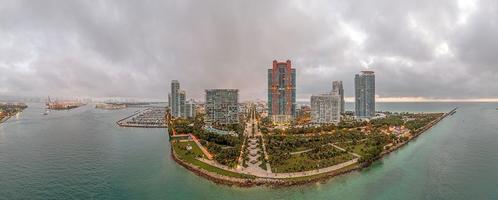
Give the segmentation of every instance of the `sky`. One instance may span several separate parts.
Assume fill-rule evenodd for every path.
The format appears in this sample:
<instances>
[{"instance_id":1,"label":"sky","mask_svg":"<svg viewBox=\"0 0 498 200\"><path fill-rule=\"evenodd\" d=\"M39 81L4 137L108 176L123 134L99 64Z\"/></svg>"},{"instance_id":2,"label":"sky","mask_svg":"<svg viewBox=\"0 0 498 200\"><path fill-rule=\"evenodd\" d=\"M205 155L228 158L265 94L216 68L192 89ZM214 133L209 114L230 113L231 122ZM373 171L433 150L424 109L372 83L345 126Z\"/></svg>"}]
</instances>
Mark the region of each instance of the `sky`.
<instances>
[{"instance_id":1,"label":"sky","mask_svg":"<svg viewBox=\"0 0 498 200\"><path fill-rule=\"evenodd\" d=\"M177 1L129 0L102 1L74 0L0 0L0 96L46 96L125 97L167 99L171 80L179 80L188 97L200 100L204 99L204 90L210 88L237 88L242 100L267 99L267 71L275 60L284 61L290 59L297 72L297 100L307 100L313 94L328 93L331 89L333 80L343 80L346 97L354 97L354 75L362 70L373 70L376 74L376 94L379 99L410 100L486 99L498 100L498 0L438 0L396 1L392 0L306 1L287 0L279 1L258 0L244 1L201 1L181 0Z\"/></svg>"}]
</instances>

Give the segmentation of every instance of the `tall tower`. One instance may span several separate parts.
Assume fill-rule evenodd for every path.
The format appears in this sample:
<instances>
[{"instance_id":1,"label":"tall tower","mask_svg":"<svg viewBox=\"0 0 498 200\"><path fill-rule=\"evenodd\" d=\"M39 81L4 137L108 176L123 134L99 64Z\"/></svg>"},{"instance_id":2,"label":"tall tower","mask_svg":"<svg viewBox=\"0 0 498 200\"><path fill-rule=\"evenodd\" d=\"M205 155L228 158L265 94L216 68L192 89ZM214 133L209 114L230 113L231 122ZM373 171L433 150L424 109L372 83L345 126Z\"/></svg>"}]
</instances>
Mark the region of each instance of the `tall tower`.
<instances>
[{"instance_id":1,"label":"tall tower","mask_svg":"<svg viewBox=\"0 0 498 200\"><path fill-rule=\"evenodd\" d=\"M291 67L291 63L290 59L285 62L277 62L275 59L273 62L272 68L268 70L268 99L269 115L274 123L287 123L291 121L296 115L296 70Z\"/></svg>"},{"instance_id":2,"label":"tall tower","mask_svg":"<svg viewBox=\"0 0 498 200\"><path fill-rule=\"evenodd\" d=\"M360 74L355 74L355 116L362 118L367 118L375 116L375 75L373 71L361 71Z\"/></svg>"},{"instance_id":3,"label":"tall tower","mask_svg":"<svg viewBox=\"0 0 498 200\"><path fill-rule=\"evenodd\" d=\"M183 118L184 118L188 117L186 115L186 107L185 109L186 103L186 92L183 90L181 90L179 94L179 108L180 108L179 112L179 116Z\"/></svg>"},{"instance_id":4,"label":"tall tower","mask_svg":"<svg viewBox=\"0 0 498 200\"><path fill-rule=\"evenodd\" d=\"M344 93L343 85L342 81L333 81L332 94L341 96L340 97L340 112L343 113L345 112L345 108Z\"/></svg>"},{"instance_id":5,"label":"tall tower","mask_svg":"<svg viewBox=\"0 0 498 200\"><path fill-rule=\"evenodd\" d=\"M171 83L171 93L170 98L171 104L170 102L171 115L174 117L181 117L180 108L180 84L178 80L173 80Z\"/></svg>"}]
</instances>

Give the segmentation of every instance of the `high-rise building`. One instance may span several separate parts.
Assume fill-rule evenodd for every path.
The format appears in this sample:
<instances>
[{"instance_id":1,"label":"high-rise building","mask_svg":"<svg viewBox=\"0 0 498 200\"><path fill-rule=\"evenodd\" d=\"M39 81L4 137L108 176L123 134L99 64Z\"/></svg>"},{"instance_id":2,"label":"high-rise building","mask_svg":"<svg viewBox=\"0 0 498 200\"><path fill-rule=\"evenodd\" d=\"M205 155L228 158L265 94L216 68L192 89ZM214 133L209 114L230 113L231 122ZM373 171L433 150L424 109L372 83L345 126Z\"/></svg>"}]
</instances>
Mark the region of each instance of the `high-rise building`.
<instances>
[{"instance_id":1,"label":"high-rise building","mask_svg":"<svg viewBox=\"0 0 498 200\"><path fill-rule=\"evenodd\" d=\"M185 105L185 117L188 118L194 118L196 116L196 112L195 103L192 99L188 101L187 101Z\"/></svg>"},{"instance_id":2,"label":"high-rise building","mask_svg":"<svg viewBox=\"0 0 498 200\"><path fill-rule=\"evenodd\" d=\"M171 83L171 92L169 96L170 96L170 103L171 115L174 117L179 117L181 116L180 112L180 108L179 97L180 84L178 80L173 80Z\"/></svg>"},{"instance_id":3,"label":"high-rise building","mask_svg":"<svg viewBox=\"0 0 498 200\"><path fill-rule=\"evenodd\" d=\"M343 113L345 112L345 108L344 93L343 85L342 81L333 81L332 94L341 96L340 97L340 112Z\"/></svg>"},{"instance_id":4,"label":"high-rise building","mask_svg":"<svg viewBox=\"0 0 498 200\"><path fill-rule=\"evenodd\" d=\"M272 69L268 69L268 103L269 115L274 123L287 123L296 117L296 70L291 67L291 63L290 59L285 62L278 62L274 59Z\"/></svg>"},{"instance_id":5,"label":"high-rise building","mask_svg":"<svg viewBox=\"0 0 498 200\"><path fill-rule=\"evenodd\" d=\"M179 102L180 112L179 110L180 117L184 118L188 117L186 115L186 107L185 109L186 103L186 93L183 89L181 92L180 90L179 97Z\"/></svg>"},{"instance_id":6,"label":"high-rise building","mask_svg":"<svg viewBox=\"0 0 498 200\"><path fill-rule=\"evenodd\" d=\"M186 92L180 90L180 84L178 80L173 80L171 83L171 92L168 96L169 106L171 111L171 115L174 117L186 117L185 114L185 110Z\"/></svg>"},{"instance_id":7,"label":"high-rise building","mask_svg":"<svg viewBox=\"0 0 498 200\"><path fill-rule=\"evenodd\" d=\"M172 109L171 111L172 107L172 100L171 93L168 93L168 106L170 110L170 111L172 115Z\"/></svg>"},{"instance_id":8,"label":"high-rise building","mask_svg":"<svg viewBox=\"0 0 498 200\"><path fill-rule=\"evenodd\" d=\"M235 124L239 123L239 114L238 107L239 109L238 100L238 89L209 89L204 92L206 92L205 111L206 112L205 119L206 124L219 124L224 125L231 124Z\"/></svg>"},{"instance_id":9,"label":"high-rise building","mask_svg":"<svg viewBox=\"0 0 498 200\"><path fill-rule=\"evenodd\" d=\"M311 119L312 123L332 123L336 124L340 122L341 118L340 109L340 96L335 94L324 94L320 95L315 95L311 96Z\"/></svg>"},{"instance_id":10,"label":"high-rise building","mask_svg":"<svg viewBox=\"0 0 498 200\"><path fill-rule=\"evenodd\" d=\"M356 74L355 79L355 115L360 118L369 118L375 116L375 75L373 71L361 71L360 74Z\"/></svg>"}]
</instances>

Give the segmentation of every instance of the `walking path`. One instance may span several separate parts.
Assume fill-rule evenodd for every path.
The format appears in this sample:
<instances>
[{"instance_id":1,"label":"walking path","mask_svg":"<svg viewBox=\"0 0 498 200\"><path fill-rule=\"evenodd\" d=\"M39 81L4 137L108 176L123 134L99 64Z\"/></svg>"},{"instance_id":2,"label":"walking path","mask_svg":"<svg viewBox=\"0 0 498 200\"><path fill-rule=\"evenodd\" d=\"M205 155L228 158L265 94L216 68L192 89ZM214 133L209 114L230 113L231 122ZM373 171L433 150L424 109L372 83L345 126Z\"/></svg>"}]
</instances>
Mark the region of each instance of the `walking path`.
<instances>
[{"instance_id":1,"label":"walking path","mask_svg":"<svg viewBox=\"0 0 498 200\"><path fill-rule=\"evenodd\" d=\"M313 150L312 147L311 149L301 150L303 151L292 152L289 154L294 155L305 153ZM332 143L329 143L322 146L328 145L333 146L333 147L338 149L342 151L347 151L347 150ZM347 152L350 154L358 158L362 157L361 156L357 154L352 152Z\"/></svg>"},{"instance_id":2,"label":"walking path","mask_svg":"<svg viewBox=\"0 0 498 200\"><path fill-rule=\"evenodd\" d=\"M294 152L291 152L290 155L295 155L304 153L314 150L312 149L306 149L306 150Z\"/></svg>"},{"instance_id":3,"label":"walking path","mask_svg":"<svg viewBox=\"0 0 498 200\"><path fill-rule=\"evenodd\" d=\"M196 158L205 163L231 172L244 174L251 175L263 178L294 178L310 176L326 173L338 170L345 167L358 163L358 158L352 159L352 160L335 165L329 167L301 172L285 173L274 173L265 171L260 168L258 168L262 170L252 170L245 168L238 169L228 168L227 166L219 164L212 160L208 160L201 158Z\"/></svg>"},{"instance_id":4,"label":"walking path","mask_svg":"<svg viewBox=\"0 0 498 200\"><path fill-rule=\"evenodd\" d=\"M176 133L173 128L173 135L171 136L172 138L179 137L187 137L194 141L201 150L206 157L211 160L213 159L213 155L204 147L194 135L190 133L188 134L176 134ZM181 141L186 141L184 140L183 140Z\"/></svg>"}]
</instances>

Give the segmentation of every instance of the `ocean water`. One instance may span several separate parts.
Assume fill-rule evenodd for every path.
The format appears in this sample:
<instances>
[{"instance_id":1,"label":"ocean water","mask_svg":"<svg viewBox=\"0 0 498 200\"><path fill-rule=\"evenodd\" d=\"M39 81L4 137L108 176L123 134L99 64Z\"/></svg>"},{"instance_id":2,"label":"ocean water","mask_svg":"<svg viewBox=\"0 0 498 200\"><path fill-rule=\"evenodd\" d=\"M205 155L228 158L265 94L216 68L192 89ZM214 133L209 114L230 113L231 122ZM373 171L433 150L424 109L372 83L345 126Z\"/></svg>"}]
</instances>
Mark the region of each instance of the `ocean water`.
<instances>
[{"instance_id":1,"label":"ocean water","mask_svg":"<svg viewBox=\"0 0 498 200\"><path fill-rule=\"evenodd\" d=\"M90 105L68 111L51 112L48 116L41 115L43 108L41 104L32 104L21 114L0 125L0 199L195 199L456 199L498 199L498 112L496 103L378 103L377 110L420 112L444 112L458 106L458 112L447 118L418 138L399 150L374 163L370 168L333 178L321 183L277 189L264 187L248 188L241 188L218 185L197 176L175 163L170 156L170 148L165 129L153 129L121 128L116 125L116 121L133 113L137 109L130 109L113 111L95 110Z\"/></svg>"}]
</instances>

